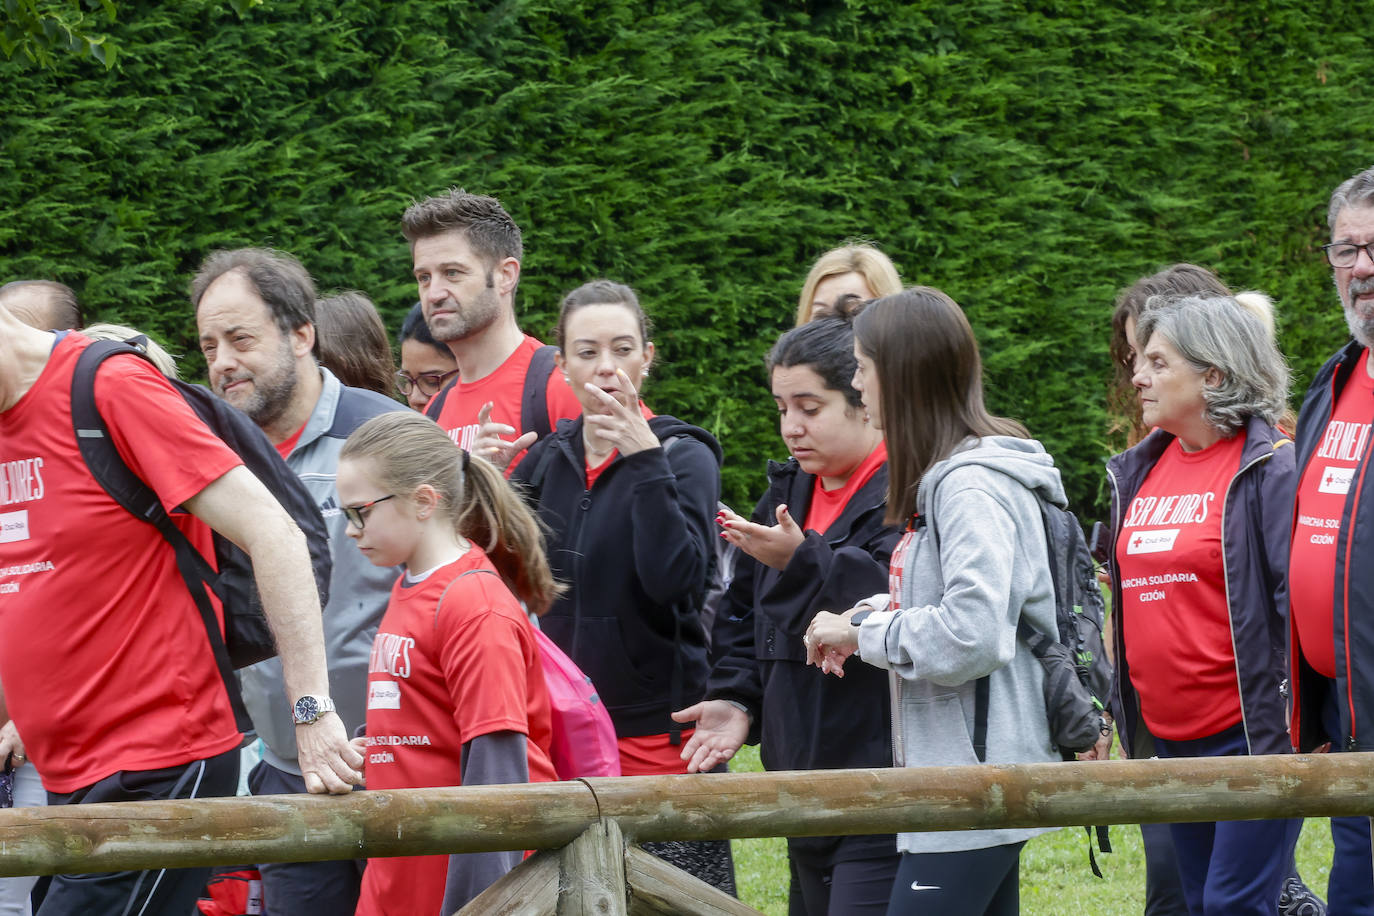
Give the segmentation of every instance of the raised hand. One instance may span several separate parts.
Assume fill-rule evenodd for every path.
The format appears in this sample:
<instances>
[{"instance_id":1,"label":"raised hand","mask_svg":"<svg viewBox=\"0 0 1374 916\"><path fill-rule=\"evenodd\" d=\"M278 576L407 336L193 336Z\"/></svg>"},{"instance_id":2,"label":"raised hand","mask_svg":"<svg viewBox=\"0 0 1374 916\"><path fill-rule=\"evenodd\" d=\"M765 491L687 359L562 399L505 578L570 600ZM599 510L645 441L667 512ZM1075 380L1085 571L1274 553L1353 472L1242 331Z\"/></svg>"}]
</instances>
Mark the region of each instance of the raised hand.
<instances>
[{"instance_id":1,"label":"raised hand","mask_svg":"<svg viewBox=\"0 0 1374 916\"><path fill-rule=\"evenodd\" d=\"M803 531L789 514L786 505L780 505L775 512L778 523L775 527L756 524L726 508L717 513L717 521L722 529L722 537L759 562L772 568L780 570L785 568L804 539Z\"/></svg>"}]
</instances>

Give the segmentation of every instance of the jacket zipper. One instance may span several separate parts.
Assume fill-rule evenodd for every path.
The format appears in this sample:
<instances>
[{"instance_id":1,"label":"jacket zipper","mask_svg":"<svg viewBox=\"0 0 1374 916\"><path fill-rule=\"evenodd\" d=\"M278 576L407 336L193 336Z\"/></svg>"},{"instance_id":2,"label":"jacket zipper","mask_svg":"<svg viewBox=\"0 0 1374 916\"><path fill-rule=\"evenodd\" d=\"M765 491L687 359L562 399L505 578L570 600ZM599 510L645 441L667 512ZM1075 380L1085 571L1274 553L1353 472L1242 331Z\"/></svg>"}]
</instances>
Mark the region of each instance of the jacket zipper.
<instances>
[{"instance_id":1,"label":"jacket zipper","mask_svg":"<svg viewBox=\"0 0 1374 916\"><path fill-rule=\"evenodd\" d=\"M1274 453L1270 452L1259 456L1238 470L1228 483L1221 516L1221 544L1224 592L1228 617L1228 629L1232 646L1235 674L1242 719L1242 725L1247 747L1247 754L1253 754L1246 712L1246 705L1239 667L1239 659L1235 638L1235 628L1226 551L1226 521L1232 493L1237 480L1254 467L1270 459Z\"/></svg>"}]
</instances>

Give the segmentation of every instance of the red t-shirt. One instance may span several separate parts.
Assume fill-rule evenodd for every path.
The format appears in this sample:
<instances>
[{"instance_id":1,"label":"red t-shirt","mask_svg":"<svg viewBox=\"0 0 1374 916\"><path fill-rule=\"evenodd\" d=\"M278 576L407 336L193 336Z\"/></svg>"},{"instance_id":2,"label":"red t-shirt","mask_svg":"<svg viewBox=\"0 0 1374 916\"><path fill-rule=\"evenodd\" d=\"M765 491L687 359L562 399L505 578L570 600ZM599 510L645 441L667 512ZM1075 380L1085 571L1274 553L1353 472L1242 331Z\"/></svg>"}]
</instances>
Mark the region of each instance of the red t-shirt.
<instances>
[{"instance_id":1,"label":"red t-shirt","mask_svg":"<svg viewBox=\"0 0 1374 916\"><path fill-rule=\"evenodd\" d=\"M1116 548L1121 582L1124 643L1131 679L1139 696L1142 716L1152 733L1167 740L1190 740L1213 735L1241 721L1241 710L1223 564L1221 519L1227 488L1238 469L1246 437L1237 434L1198 452L1184 452L1177 440L1171 442L1129 505Z\"/></svg>"},{"instance_id":2,"label":"red t-shirt","mask_svg":"<svg viewBox=\"0 0 1374 916\"><path fill-rule=\"evenodd\" d=\"M375 640L369 668L365 775L368 790L461 785L461 746L475 737L502 731L526 734L530 782L557 780L548 752L551 742L549 700L533 631L524 610L498 576L482 573L458 577L474 569L495 570L484 552L474 545L466 554L417 583L397 582ZM364 873L358 914L438 913L444 894L448 856L439 855L372 859Z\"/></svg>"},{"instance_id":3,"label":"red t-shirt","mask_svg":"<svg viewBox=\"0 0 1374 916\"><path fill-rule=\"evenodd\" d=\"M306 424L302 424L292 435L282 442L276 444L276 449L284 460L288 458L300 440L305 428Z\"/></svg>"},{"instance_id":4,"label":"red t-shirt","mask_svg":"<svg viewBox=\"0 0 1374 916\"><path fill-rule=\"evenodd\" d=\"M833 490L825 490L820 477L815 478L812 497L803 528L823 535L839 517L850 500L873 476L887 461L886 441L882 441L854 470L844 485Z\"/></svg>"},{"instance_id":5,"label":"red t-shirt","mask_svg":"<svg viewBox=\"0 0 1374 916\"><path fill-rule=\"evenodd\" d=\"M91 341L73 333L59 340L36 384L0 416L0 675L8 707L48 790L67 794L119 771L161 769L232 750L241 739L198 612L175 565L174 552L155 529L122 509L92 478L76 446L70 403L71 376L78 355ZM241 463L153 367L137 357L114 357L101 365L94 384L97 405L126 464L158 493L169 512Z\"/></svg>"},{"instance_id":6,"label":"red t-shirt","mask_svg":"<svg viewBox=\"0 0 1374 916\"><path fill-rule=\"evenodd\" d=\"M526 375L533 355L543 344L527 334L519 347L492 373L477 381L454 380L437 423L461 448L470 449L480 427L477 417L484 404L492 402L491 421L508 425L521 431L521 403ZM547 391L547 406L550 429L554 428L559 419L580 417L581 406L561 372L554 370L549 377ZM514 468L525 455L523 451L512 462L507 471Z\"/></svg>"},{"instance_id":7,"label":"red t-shirt","mask_svg":"<svg viewBox=\"0 0 1374 916\"><path fill-rule=\"evenodd\" d=\"M1360 364L1340 394L1319 445L1302 472L1298 489L1289 568L1289 592L1290 608L1303 656L1317 672L1333 679L1336 675L1333 619L1336 542L1348 492L1361 456L1367 451L1374 408L1374 381L1365 369L1368 350L1361 353Z\"/></svg>"},{"instance_id":8,"label":"red t-shirt","mask_svg":"<svg viewBox=\"0 0 1374 916\"><path fill-rule=\"evenodd\" d=\"M681 759L682 746L693 736L694 730L689 728L681 733L681 745L672 745L668 734L627 737L617 737L622 776L686 774L687 763Z\"/></svg>"}]
</instances>

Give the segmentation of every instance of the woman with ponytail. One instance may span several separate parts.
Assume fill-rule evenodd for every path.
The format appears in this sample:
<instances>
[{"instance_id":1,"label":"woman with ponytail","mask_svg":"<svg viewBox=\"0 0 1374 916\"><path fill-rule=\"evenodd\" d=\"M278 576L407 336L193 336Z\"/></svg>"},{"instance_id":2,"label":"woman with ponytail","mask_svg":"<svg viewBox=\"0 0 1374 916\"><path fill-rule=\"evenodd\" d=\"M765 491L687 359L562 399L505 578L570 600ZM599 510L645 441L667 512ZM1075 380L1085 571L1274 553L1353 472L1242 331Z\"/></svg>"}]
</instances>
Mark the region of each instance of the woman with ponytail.
<instances>
[{"instance_id":1,"label":"woman with ponytail","mask_svg":"<svg viewBox=\"0 0 1374 916\"><path fill-rule=\"evenodd\" d=\"M369 420L349 437L340 455L337 486L349 536L375 566L404 566L377 634L370 663L366 736L355 740L365 757L365 776L369 790L553 781L549 702L533 628L520 602L536 614L544 612L559 593L543 551L538 522L495 467L460 450L432 420L412 412L392 412ZM521 860L519 851L443 856L413 856L371 860L364 874L358 915L453 913Z\"/></svg>"}]
</instances>

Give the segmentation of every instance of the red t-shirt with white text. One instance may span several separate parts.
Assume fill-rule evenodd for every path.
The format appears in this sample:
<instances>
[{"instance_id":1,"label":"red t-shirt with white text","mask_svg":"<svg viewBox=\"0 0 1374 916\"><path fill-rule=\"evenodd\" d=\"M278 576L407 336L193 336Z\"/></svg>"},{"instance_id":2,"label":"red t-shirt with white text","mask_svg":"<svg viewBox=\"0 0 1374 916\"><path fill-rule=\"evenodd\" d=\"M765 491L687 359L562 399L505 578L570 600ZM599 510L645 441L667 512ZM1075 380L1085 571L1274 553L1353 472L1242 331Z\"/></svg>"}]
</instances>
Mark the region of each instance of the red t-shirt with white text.
<instances>
[{"instance_id":1,"label":"red t-shirt with white text","mask_svg":"<svg viewBox=\"0 0 1374 916\"><path fill-rule=\"evenodd\" d=\"M526 374L534 354L543 344L527 334L519 347L494 371L482 379L465 382L461 377L453 382L437 422L461 448L470 449L480 428L477 418L482 407L489 402L493 403L490 421L511 426L521 433L521 404ZM555 429L558 419L580 417L581 406L562 373L555 369L549 376L546 394L550 429ZM523 457L523 451L509 466L513 469Z\"/></svg>"},{"instance_id":2,"label":"red t-shirt with white text","mask_svg":"<svg viewBox=\"0 0 1374 916\"><path fill-rule=\"evenodd\" d=\"M76 445L69 400L76 357L91 341L70 333L59 340L39 378L15 405L0 413L0 675L8 708L49 791L67 794L122 770L149 770L180 765L232 750L241 739L198 612L176 567L173 550L152 526L136 519L114 501L90 475ZM242 462L206 427L164 378L141 358L116 356L102 364L95 379L95 400L122 458L171 511Z\"/></svg>"},{"instance_id":3,"label":"red t-shirt with white text","mask_svg":"<svg viewBox=\"0 0 1374 916\"><path fill-rule=\"evenodd\" d=\"M1128 506L1116 549L1121 584L1124 644L1132 682L1139 697L1142 716L1153 735L1169 740L1191 740L1214 735L1240 721L1241 711L1222 553L1222 514L1227 488L1238 470L1245 437L1237 434L1197 452L1184 452L1177 439L1170 443Z\"/></svg>"},{"instance_id":4,"label":"red t-shirt with white text","mask_svg":"<svg viewBox=\"0 0 1374 916\"><path fill-rule=\"evenodd\" d=\"M474 545L466 554L417 583L398 580L376 636L369 668L365 776L368 790L461 785L461 747L473 738L499 731L526 734L530 782L557 780L549 754L551 731L549 700L534 634L526 614L481 549ZM439 855L372 859L365 870L358 915L392 913L438 913L444 894L448 856ZM475 569L490 571L462 576Z\"/></svg>"},{"instance_id":5,"label":"red t-shirt with white text","mask_svg":"<svg viewBox=\"0 0 1374 916\"><path fill-rule=\"evenodd\" d=\"M1347 496L1360 460L1368 446L1374 407L1374 383L1365 368L1369 350L1362 351L1359 365L1340 394L1319 445L1303 470L1298 489L1289 567L1289 602L1303 656L1316 671L1327 677L1336 677L1333 621L1336 544Z\"/></svg>"}]
</instances>

